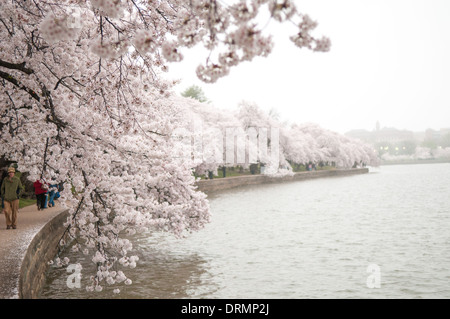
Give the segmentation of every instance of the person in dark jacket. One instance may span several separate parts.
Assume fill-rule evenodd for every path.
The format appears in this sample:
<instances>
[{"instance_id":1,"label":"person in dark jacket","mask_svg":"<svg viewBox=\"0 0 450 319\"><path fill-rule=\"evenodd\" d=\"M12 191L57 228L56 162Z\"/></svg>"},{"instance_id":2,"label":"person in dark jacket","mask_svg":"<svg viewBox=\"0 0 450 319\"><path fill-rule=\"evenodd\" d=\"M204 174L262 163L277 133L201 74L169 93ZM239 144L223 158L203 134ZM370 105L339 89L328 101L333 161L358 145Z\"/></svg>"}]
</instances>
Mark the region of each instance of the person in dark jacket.
<instances>
[{"instance_id":1,"label":"person in dark jacket","mask_svg":"<svg viewBox=\"0 0 450 319\"><path fill-rule=\"evenodd\" d=\"M16 225L18 209L19 209L19 200L20 194L24 189L24 188L19 178L15 176L15 167L8 167L8 176L3 179L0 190L1 196L4 200L4 211L6 219L6 223L7 229L11 228L16 229L17 225Z\"/></svg>"},{"instance_id":2,"label":"person in dark jacket","mask_svg":"<svg viewBox=\"0 0 450 319\"><path fill-rule=\"evenodd\" d=\"M7 170L5 169L1 171L3 172L2 173L0 177L0 188L1 186L3 181L8 175ZM4 202L4 198L2 194L0 189L1 205L1 213L6 213L5 210Z\"/></svg>"}]
</instances>

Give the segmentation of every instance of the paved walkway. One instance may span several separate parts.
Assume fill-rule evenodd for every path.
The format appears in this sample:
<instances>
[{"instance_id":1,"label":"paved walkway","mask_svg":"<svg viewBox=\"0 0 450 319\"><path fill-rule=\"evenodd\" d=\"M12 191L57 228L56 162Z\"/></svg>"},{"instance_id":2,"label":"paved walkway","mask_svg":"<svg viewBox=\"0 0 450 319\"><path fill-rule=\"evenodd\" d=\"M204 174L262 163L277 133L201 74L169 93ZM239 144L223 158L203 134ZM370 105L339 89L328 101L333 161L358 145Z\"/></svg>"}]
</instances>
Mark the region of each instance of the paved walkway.
<instances>
[{"instance_id":1,"label":"paved walkway","mask_svg":"<svg viewBox=\"0 0 450 319\"><path fill-rule=\"evenodd\" d=\"M30 205L19 210L17 221L17 229L6 229L5 215L0 213L0 299L4 299L19 298L19 293L18 289L20 270L23 258L29 245L34 237L47 222L64 210L58 201L55 201L57 206L38 211L36 205Z\"/></svg>"}]
</instances>

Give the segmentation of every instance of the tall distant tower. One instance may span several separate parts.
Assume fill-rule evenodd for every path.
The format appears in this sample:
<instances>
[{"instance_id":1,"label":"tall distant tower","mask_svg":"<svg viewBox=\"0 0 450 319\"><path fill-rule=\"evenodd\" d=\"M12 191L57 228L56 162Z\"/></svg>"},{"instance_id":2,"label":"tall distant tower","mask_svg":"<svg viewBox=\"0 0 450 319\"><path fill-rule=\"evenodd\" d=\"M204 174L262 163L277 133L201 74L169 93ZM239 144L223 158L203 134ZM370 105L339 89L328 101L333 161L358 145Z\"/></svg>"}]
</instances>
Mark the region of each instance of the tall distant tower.
<instances>
[{"instance_id":1,"label":"tall distant tower","mask_svg":"<svg viewBox=\"0 0 450 319\"><path fill-rule=\"evenodd\" d=\"M376 123L376 131L379 131L380 129L380 124L378 120Z\"/></svg>"}]
</instances>

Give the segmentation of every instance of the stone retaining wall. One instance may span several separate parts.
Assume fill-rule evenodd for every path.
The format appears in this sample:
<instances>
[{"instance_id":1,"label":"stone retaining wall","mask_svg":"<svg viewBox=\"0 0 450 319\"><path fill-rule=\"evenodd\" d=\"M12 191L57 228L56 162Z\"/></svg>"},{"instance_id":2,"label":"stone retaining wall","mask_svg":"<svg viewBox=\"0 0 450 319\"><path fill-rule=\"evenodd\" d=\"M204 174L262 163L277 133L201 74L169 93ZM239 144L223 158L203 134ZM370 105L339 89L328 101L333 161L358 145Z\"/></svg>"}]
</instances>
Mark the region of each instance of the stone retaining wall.
<instances>
[{"instance_id":1,"label":"stone retaining wall","mask_svg":"<svg viewBox=\"0 0 450 319\"><path fill-rule=\"evenodd\" d=\"M312 171L298 172L291 176L277 177L272 177L265 175L251 175L231 177L213 179L211 180L201 180L197 182L198 189L206 193L214 192L246 185L252 185L270 183L278 183L292 181L297 181L316 178L343 176L368 173L369 169L367 168L359 168L357 169L340 169L326 170Z\"/></svg>"},{"instance_id":2,"label":"stone retaining wall","mask_svg":"<svg viewBox=\"0 0 450 319\"><path fill-rule=\"evenodd\" d=\"M19 281L19 299L33 299L38 298L45 281L45 274L48 267L48 261L52 260L56 255L57 251L58 243L65 230L63 226L67 219L68 215L68 210L64 210L44 226L35 236L28 247L27 251L21 265Z\"/></svg>"}]
</instances>

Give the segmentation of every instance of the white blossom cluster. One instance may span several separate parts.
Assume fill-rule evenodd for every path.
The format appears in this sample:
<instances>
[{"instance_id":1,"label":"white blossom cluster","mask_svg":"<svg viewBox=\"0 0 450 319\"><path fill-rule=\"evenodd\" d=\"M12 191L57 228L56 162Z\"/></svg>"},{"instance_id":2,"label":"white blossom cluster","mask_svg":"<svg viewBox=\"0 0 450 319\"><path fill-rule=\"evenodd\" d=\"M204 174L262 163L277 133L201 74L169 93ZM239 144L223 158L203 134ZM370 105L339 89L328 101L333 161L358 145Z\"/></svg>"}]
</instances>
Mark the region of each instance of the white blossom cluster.
<instances>
[{"instance_id":1,"label":"white blossom cluster","mask_svg":"<svg viewBox=\"0 0 450 319\"><path fill-rule=\"evenodd\" d=\"M269 2L269 9L271 12L274 19L280 22L291 19L292 18L297 14L297 9L293 2L290 0L275 0Z\"/></svg>"},{"instance_id":2,"label":"white blossom cluster","mask_svg":"<svg viewBox=\"0 0 450 319\"><path fill-rule=\"evenodd\" d=\"M151 30L141 30L137 32L136 33L133 42L134 47L142 54L144 54L150 51L154 51L156 49L157 43L155 43L155 38L156 38L154 34Z\"/></svg>"},{"instance_id":3,"label":"white blossom cluster","mask_svg":"<svg viewBox=\"0 0 450 319\"><path fill-rule=\"evenodd\" d=\"M331 46L331 42L329 38L323 37L319 39L314 38L311 34L311 31L317 27L317 22L312 20L308 15L304 15L301 22L299 24L299 32L295 35L290 37L291 41L293 41L295 45L301 48L305 47L309 49L313 49L315 51L320 51L324 52L329 51Z\"/></svg>"},{"instance_id":4,"label":"white blossom cluster","mask_svg":"<svg viewBox=\"0 0 450 319\"><path fill-rule=\"evenodd\" d=\"M178 62L182 60L183 58L182 54L178 51L176 42L170 41L163 43L162 50L163 55L167 61L172 62Z\"/></svg>"},{"instance_id":5,"label":"white blossom cluster","mask_svg":"<svg viewBox=\"0 0 450 319\"><path fill-rule=\"evenodd\" d=\"M360 141L322 128L316 124L308 123L299 125L295 124L287 129L283 147L287 159L292 162L297 164L316 163L335 163L336 167L349 168L353 167L355 163L359 166L363 164L371 166L378 166L380 163L379 159L371 146Z\"/></svg>"},{"instance_id":6,"label":"white blossom cluster","mask_svg":"<svg viewBox=\"0 0 450 319\"><path fill-rule=\"evenodd\" d=\"M99 37L97 39L93 39L89 45L92 52L101 58L108 59L114 59L119 57L123 55L127 52L128 48L128 42L124 41L118 41L110 39L103 39Z\"/></svg>"},{"instance_id":7,"label":"white blossom cluster","mask_svg":"<svg viewBox=\"0 0 450 319\"><path fill-rule=\"evenodd\" d=\"M259 8L257 3L255 2L250 2L243 0L242 0L237 3L231 6L231 14L233 18L241 23L245 23L257 17Z\"/></svg>"},{"instance_id":8,"label":"white blossom cluster","mask_svg":"<svg viewBox=\"0 0 450 319\"><path fill-rule=\"evenodd\" d=\"M53 43L66 40L72 40L76 38L81 30L81 28L77 28L72 25L70 15L64 15L57 16L53 14L48 14L42 21L39 27L40 33L43 38L48 42Z\"/></svg>"},{"instance_id":9,"label":"white blossom cluster","mask_svg":"<svg viewBox=\"0 0 450 319\"><path fill-rule=\"evenodd\" d=\"M122 16L123 12L122 1L120 0L91 0L90 2L93 8L98 9L102 15L109 16L107 17L114 18L118 18Z\"/></svg>"},{"instance_id":10,"label":"white blossom cluster","mask_svg":"<svg viewBox=\"0 0 450 319\"><path fill-rule=\"evenodd\" d=\"M207 82L213 82L229 73L229 69L258 56L268 55L272 47L271 39L255 21L261 10L268 10L268 0L248 0L229 6L220 1L208 0L181 1L99 0L21 1L0 1L0 156L17 161L21 171L29 173L29 180L34 181L42 177L65 185L60 201L68 206L70 215L65 225L67 229L65 236L78 239L71 249L90 256L97 269L89 289L102 290L105 285L130 284L125 271L138 265L138 260L130 255L133 248L126 236L137 232L152 231L167 231L179 236L201 229L211 218L205 194L196 191L192 170L198 165L190 161L180 162L175 156L179 147L171 137L176 129L185 125L184 113L185 103L173 97L171 91L172 83L163 79L161 71L167 71L167 62L182 61L182 49L201 44L213 52L197 70L198 77ZM292 1L275 1L269 12L277 21L300 17ZM66 265L69 261L60 257L55 264Z\"/></svg>"}]
</instances>

